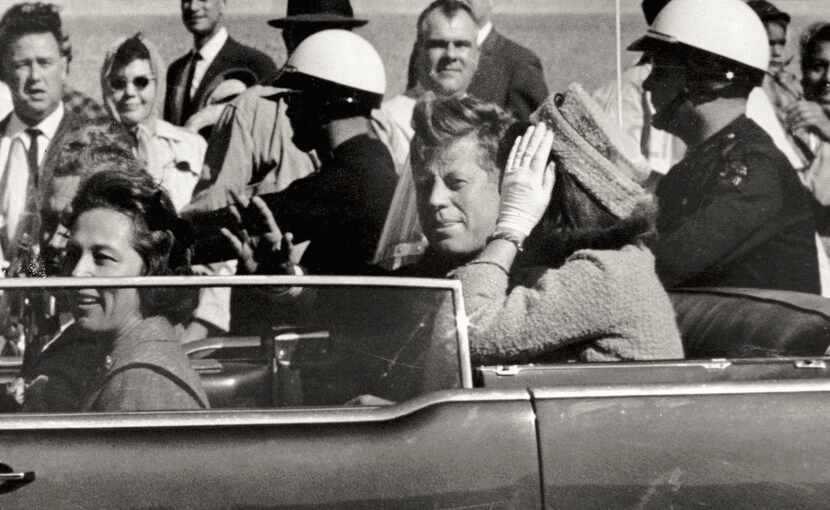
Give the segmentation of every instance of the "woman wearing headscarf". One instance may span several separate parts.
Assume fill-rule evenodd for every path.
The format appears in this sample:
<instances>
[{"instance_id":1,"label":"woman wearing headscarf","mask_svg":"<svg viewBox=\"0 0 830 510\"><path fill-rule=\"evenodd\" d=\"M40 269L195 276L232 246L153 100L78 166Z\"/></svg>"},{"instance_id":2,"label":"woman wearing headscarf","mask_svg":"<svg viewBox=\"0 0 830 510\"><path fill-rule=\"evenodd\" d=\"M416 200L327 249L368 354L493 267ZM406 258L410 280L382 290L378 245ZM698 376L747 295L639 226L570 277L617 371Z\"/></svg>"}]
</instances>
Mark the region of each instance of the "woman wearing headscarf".
<instances>
[{"instance_id":1,"label":"woman wearing headscarf","mask_svg":"<svg viewBox=\"0 0 830 510\"><path fill-rule=\"evenodd\" d=\"M144 160L148 172L168 193L177 212L190 202L195 187L200 177L207 145L202 137L186 129L175 126L159 118L164 81L162 75L164 65L154 45L140 33L131 37L119 40L107 54L102 68L101 79L105 105L112 116L126 127L135 137L135 152L138 158ZM182 341L194 340L227 331L230 323L230 289L210 287L202 290L201 304ZM210 275L234 274L236 266L226 263L194 267L196 273Z\"/></svg>"},{"instance_id":2,"label":"woman wearing headscarf","mask_svg":"<svg viewBox=\"0 0 830 510\"><path fill-rule=\"evenodd\" d=\"M177 211L189 202L200 175L206 150L206 142L198 135L169 123L159 118L164 81L162 74L164 66L155 46L139 33L131 37L121 39L107 52L101 72L101 83L105 105L111 116L125 126L135 137L135 151L137 156L145 161L149 173L168 193Z\"/></svg>"}]
</instances>

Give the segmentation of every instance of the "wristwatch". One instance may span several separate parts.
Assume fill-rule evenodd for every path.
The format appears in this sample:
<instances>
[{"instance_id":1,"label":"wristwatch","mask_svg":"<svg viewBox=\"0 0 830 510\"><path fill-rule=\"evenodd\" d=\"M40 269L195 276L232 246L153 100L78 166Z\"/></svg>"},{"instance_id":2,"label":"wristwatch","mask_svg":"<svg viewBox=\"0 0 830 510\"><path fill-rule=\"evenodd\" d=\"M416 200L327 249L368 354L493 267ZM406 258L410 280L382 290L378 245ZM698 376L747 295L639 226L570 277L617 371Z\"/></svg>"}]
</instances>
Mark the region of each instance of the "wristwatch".
<instances>
[{"instance_id":1,"label":"wristwatch","mask_svg":"<svg viewBox=\"0 0 830 510\"><path fill-rule=\"evenodd\" d=\"M513 231L505 230L498 231L498 230L492 234L487 240L488 243L494 240L500 239L511 243L515 246L518 252L523 252L523 244L525 237Z\"/></svg>"}]
</instances>

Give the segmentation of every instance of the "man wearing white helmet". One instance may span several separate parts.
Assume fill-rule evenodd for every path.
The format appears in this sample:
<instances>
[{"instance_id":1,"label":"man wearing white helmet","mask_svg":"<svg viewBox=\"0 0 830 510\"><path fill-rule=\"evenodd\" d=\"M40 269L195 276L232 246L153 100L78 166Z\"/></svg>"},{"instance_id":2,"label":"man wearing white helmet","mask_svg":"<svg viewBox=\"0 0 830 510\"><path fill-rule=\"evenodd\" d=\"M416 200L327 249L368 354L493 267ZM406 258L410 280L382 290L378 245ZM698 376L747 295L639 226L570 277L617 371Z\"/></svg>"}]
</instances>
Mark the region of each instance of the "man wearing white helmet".
<instances>
[{"instance_id":1,"label":"man wearing white helmet","mask_svg":"<svg viewBox=\"0 0 830 510\"><path fill-rule=\"evenodd\" d=\"M746 117L747 97L762 81L769 62L768 36L758 16L741 0L672 0L659 14L645 35L628 48L639 51L652 51L654 68L643 86L651 95L656 112L652 124L681 138L690 149L684 159L670 170L660 183L656 192L661 209L658 221L659 241L656 249L658 273L666 286L733 286L783 289L817 293L820 289L815 239L815 224L806 190L801 186L791 165L762 128Z\"/></svg>"},{"instance_id":2,"label":"man wearing white helmet","mask_svg":"<svg viewBox=\"0 0 830 510\"><path fill-rule=\"evenodd\" d=\"M286 96L288 117L293 129L293 142L301 151L315 151L321 162L320 169L313 174L292 182L285 190L260 196L274 217L280 231L292 234L294 242L311 241L300 262L303 267L314 274L365 274L376 246L397 180L395 164L385 144L379 140L372 126L372 111L380 106L386 87L384 66L379 55L370 43L354 33L343 30L324 30L307 38L295 49L274 84L293 91Z\"/></svg>"}]
</instances>

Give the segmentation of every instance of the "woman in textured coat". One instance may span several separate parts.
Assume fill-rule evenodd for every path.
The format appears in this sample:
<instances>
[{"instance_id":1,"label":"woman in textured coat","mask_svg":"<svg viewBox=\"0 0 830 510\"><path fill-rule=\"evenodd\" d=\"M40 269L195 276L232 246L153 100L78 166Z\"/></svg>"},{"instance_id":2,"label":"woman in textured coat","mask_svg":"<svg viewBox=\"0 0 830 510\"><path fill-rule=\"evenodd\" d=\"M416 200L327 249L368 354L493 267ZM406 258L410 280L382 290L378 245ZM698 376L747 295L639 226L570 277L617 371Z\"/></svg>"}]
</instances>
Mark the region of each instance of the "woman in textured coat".
<instances>
[{"instance_id":1,"label":"woman in textured coat","mask_svg":"<svg viewBox=\"0 0 830 510\"><path fill-rule=\"evenodd\" d=\"M597 130L582 136L564 117L579 125L586 122L582 95L568 104L577 111L560 111L561 99L543 106L538 123L517 138L505 165L500 142L508 137L510 121L498 107L469 98L437 98L431 95L417 105L414 116L415 136L412 147L412 161L421 223L430 245L426 259L409 273L434 274L446 271L462 281L473 360L477 363L501 363L540 360L608 361L683 358L683 349L669 298L655 274L654 257L646 245L654 231L654 209L643 190L624 174L625 166L610 164L617 156L610 149L601 154L584 139L597 143ZM548 162L552 149L557 165Z\"/></svg>"}]
</instances>

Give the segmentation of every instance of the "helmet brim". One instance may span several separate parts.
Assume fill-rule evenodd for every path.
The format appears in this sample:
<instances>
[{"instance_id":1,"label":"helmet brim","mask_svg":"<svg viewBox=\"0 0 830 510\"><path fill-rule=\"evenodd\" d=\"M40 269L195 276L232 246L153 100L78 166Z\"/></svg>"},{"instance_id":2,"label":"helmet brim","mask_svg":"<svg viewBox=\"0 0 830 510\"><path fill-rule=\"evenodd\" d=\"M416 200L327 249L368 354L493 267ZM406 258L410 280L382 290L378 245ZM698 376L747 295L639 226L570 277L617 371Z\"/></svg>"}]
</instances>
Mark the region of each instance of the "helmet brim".
<instances>
[{"instance_id":1,"label":"helmet brim","mask_svg":"<svg viewBox=\"0 0 830 510\"><path fill-rule=\"evenodd\" d=\"M668 45L673 45L679 43L676 39L670 36L649 29L646 34L636 40L627 47L627 51L650 51L666 47Z\"/></svg>"},{"instance_id":2,"label":"helmet brim","mask_svg":"<svg viewBox=\"0 0 830 510\"><path fill-rule=\"evenodd\" d=\"M349 29L359 27L367 24L368 20L349 17L337 14L303 14L270 20L266 23L273 27L283 29L292 26L318 26L322 29L339 28Z\"/></svg>"}]
</instances>

